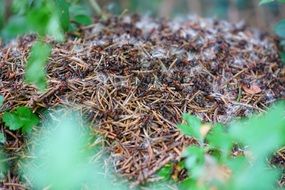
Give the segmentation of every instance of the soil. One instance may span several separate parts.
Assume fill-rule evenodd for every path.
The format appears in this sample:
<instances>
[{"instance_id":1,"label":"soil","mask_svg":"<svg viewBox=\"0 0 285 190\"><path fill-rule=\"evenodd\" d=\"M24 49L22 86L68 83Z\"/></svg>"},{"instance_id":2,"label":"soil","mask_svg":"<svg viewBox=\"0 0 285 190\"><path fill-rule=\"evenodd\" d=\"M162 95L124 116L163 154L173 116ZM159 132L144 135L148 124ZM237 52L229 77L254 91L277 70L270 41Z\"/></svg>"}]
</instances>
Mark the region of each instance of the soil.
<instances>
[{"instance_id":1,"label":"soil","mask_svg":"<svg viewBox=\"0 0 285 190\"><path fill-rule=\"evenodd\" d=\"M30 48L36 38L33 34L22 37L0 48L0 92L6 99L0 111L3 112L21 105L29 106L35 111L60 105L81 106L85 114L92 123L94 130L105 137L115 167L118 172L137 183L141 183L151 179L154 173L167 162L179 160L183 149L196 140L181 135L175 126L181 122L181 115L186 112L194 114L206 122L230 122L234 118L248 116L256 112L263 112L276 100L285 98L285 70L280 60L278 53L277 41L275 37L252 28L248 27L243 23L232 24L224 21L194 17L173 20L155 19L133 15L134 16L112 17L104 21L97 19L94 24L80 29L75 33L70 34L66 42L57 44L50 39L45 39L54 47L47 67L48 81L48 90L42 94L33 86L23 82L24 67ZM5 128L0 124L8 139L5 145L7 151L15 154L21 151L23 144L23 140L19 133L10 131ZM6 181L13 184L18 178L11 172ZM284 164L284 153L283 158L279 155L279 162Z\"/></svg>"}]
</instances>

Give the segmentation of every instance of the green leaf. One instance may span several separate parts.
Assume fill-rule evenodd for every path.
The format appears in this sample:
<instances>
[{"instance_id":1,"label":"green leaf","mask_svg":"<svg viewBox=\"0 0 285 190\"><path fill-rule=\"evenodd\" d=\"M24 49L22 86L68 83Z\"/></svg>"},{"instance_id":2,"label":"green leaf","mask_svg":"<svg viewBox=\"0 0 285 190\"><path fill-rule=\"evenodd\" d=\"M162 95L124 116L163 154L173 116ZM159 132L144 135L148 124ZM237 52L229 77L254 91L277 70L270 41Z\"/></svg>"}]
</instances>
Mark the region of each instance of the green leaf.
<instances>
[{"instance_id":1,"label":"green leaf","mask_svg":"<svg viewBox=\"0 0 285 190\"><path fill-rule=\"evenodd\" d=\"M31 132L33 126L37 125L39 123L39 119L38 118L32 111L32 110L26 107L18 107L15 111L11 112L6 112L3 114L3 118L2 118L6 126L11 130L16 130L20 129L23 131L21 132L27 133Z\"/></svg>"},{"instance_id":2,"label":"green leaf","mask_svg":"<svg viewBox=\"0 0 285 190\"><path fill-rule=\"evenodd\" d=\"M283 64L285 64L285 52L280 52L280 57Z\"/></svg>"},{"instance_id":3,"label":"green leaf","mask_svg":"<svg viewBox=\"0 0 285 190\"><path fill-rule=\"evenodd\" d=\"M232 172L232 176L231 178L223 189L239 190L242 189L255 189L262 190L275 189L276 182L280 174L281 173L276 170L272 169L266 165L265 159L257 162L255 160L251 160L251 162L250 162L243 157L236 157L238 158L233 158L228 164L230 167Z\"/></svg>"},{"instance_id":4,"label":"green leaf","mask_svg":"<svg viewBox=\"0 0 285 190\"><path fill-rule=\"evenodd\" d=\"M16 0L12 1L12 6L11 8L13 12L19 15L23 15L30 9L32 4L34 0Z\"/></svg>"},{"instance_id":5,"label":"green leaf","mask_svg":"<svg viewBox=\"0 0 285 190\"><path fill-rule=\"evenodd\" d=\"M88 25L92 23L91 14L90 10L89 12L89 7L84 6L82 5L78 5L72 4L70 7L70 16L71 20L75 21L76 23L84 25Z\"/></svg>"},{"instance_id":6,"label":"green leaf","mask_svg":"<svg viewBox=\"0 0 285 190\"><path fill-rule=\"evenodd\" d=\"M0 108L2 106L4 101L4 98L1 94L0 96Z\"/></svg>"},{"instance_id":7,"label":"green leaf","mask_svg":"<svg viewBox=\"0 0 285 190\"><path fill-rule=\"evenodd\" d=\"M25 71L25 79L27 83L36 85L38 89L42 91L46 88L47 84L45 67L51 52L51 47L47 44L40 42L36 42L33 46L31 50L30 56L29 56L27 64Z\"/></svg>"},{"instance_id":8,"label":"green leaf","mask_svg":"<svg viewBox=\"0 0 285 190\"><path fill-rule=\"evenodd\" d=\"M81 3L81 5L75 4L71 4L70 7L69 11L70 15L71 19L72 18L77 15L82 15L91 16L91 14L90 7L82 5Z\"/></svg>"},{"instance_id":9,"label":"green leaf","mask_svg":"<svg viewBox=\"0 0 285 190\"><path fill-rule=\"evenodd\" d=\"M11 130L17 130L21 128L21 124L17 117L17 116L14 115L14 114L7 112L5 112L2 117L3 120L6 126Z\"/></svg>"},{"instance_id":10,"label":"green leaf","mask_svg":"<svg viewBox=\"0 0 285 190\"><path fill-rule=\"evenodd\" d=\"M164 166L158 171L157 175L161 177L162 178L164 179L162 180L169 180L171 176L172 172L172 168L173 168L172 164L167 164Z\"/></svg>"},{"instance_id":11,"label":"green leaf","mask_svg":"<svg viewBox=\"0 0 285 190\"><path fill-rule=\"evenodd\" d=\"M1 30L4 24L4 18L5 12L4 5L4 1L0 1L0 30Z\"/></svg>"},{"instance_id":12,"label":"green leaf","mask_svg":"<svg viewBox=\"0 0 285 190\"><path fill-rule=\"evenodd\" d=\"M275 0L260 0L259 5L261 5L271 3L277 1ZM285 3L285 0L276 0L281 3Z\"/></svg>"},{"instance_id":13,"label":"green leaf","mask_svg":"<svg viewBox=\"0 0 285 190\"><path fill-rule=\"evenodd\" d=\"M273 106L268 110L266 114L260 115L255 115L248 119L243 120L234 122L230 126L230 130L229 130L231 137L238 142L248 146L255 156L262 159L279 147L282 146L282 143L285 143L284 134L283 134L285 127L285 122L284 113L285 107L284 102L280 102L280 103Z\"/></svg>"},{"instance_id":14,"label":"green leaf","mask_svg":"<svg viewBox=\"0 0 285 190\"><path fill-rule=\"evenodd\" d=\"M191 174L191 177L196 179L199 178L204 167L205 159L205 152L203 148L203 147L194 146L190 146L183 152L183 156L186 157L185 165L188 170Z\"/></svg>"},{"instance_id":15,"label":"green leaf","mask_svg":"<svg viewBox=\"0 0 285 190\"><path fill-rule=\"evenodd\" d=\"M88 25L92 23L92 18L91 20L90 16L84 15L76 15L74 18L75 22L76 22L83 25Z\"/></svg>"},{"instance_id":16,"label":"green leaf","mask_svg":"<svg viewBox=\"0 0 285 190\"><path fill-rule=\"evenodd\" d=\"M27 24L31 27L33 31L37 32L39 35L44 36L47 34L47 27L53 14L52 13L52 12L48 6L43 6L36 9L31 9L28 11L27 18Z\"/></svg>"},{"instance_id":17,"label":"green leaf","mask_svg":"<svg viewBox=\"0 0 285 190\"><path fill-rule=\"evenodd\" d=\"M285 19L284 19L280 21L274 26L274 30L277 35L281 38L285 38Z\"/></svg>"},{"instance_id":18,"label":"green leaf","mask_svg":"<svg viewBox=\"0 0 285 190\"><path fill-rule=\"evenodd\" d=\"M182 119L186 121L186 124L184 124L178 125L178 127L182 133L190 137L193 137L200 141L202 141L202 137L200 131L201 122L200 119L194 116L192 116L188 114L184 114Z\"/></svg>"},{"instance_id":19,"label":"green leaf","mask_svg":"<svg viewBox=\"0 0 285 190\"><path fill-rule=\"evenodd\" d=\"M110 168L106 168L107 165L104 166L105 158L101 158L103 152L101 150L99 155L94 152L94 148L98 146L91 145L94 141L88 128L84 123L84 119L82 118L80 113L64 110L50 113L50 117L46 117L46 120L43 121L43 126L39 130L32 134L33 140L25 161L21 165L21 172L26 179L28 179L32 189L44 189L47 187L57 190L81 189L120 190L126 190L128 189L123 182L118 181L112 174Z\"/></svg>"},{"instance_id":20,"label":"green leaf","mask_svg":"<svg viewBox=\"0 0 285 190\"><path fill-rule=\"evenodd\" d=\"M192 190L190 189L196 190L200 190L200 189L197 184L197 180L191 179L192 178L188 178L179 183L178 189L181 190Z\"/></svg>"},{"instance_id":21,"label":"green leaf","mask_svg":"<svg viewBox=\"0 0 285 190\"><path fill-rule=\"evenodd\" d=\"M193 157L195 161L195 162L192 163L191 161L186 161L186 163L185 163L187 168L191 168L196 165L193 163L198 162L201 164L204 163L204 155L205 153L203 148L201 147L195 146L191 146L189 147L183 152L183 156L187 158L188 159L189 157Z\"/></svg>"},{"instance_id":22,"label":"green leaf","mask_svg":"<svg viewBox=\"0 0 285 190\"><path fill-rule=\"evenodd\" d=\"M227 157L233 145L233 140L228 134L225 130L225 127L220 124L216 124L207 137L208 143L211 148L214 148L220 150L222 153L223 157Z\"/></svg>"},{"instance_id":23,"label":"green leaf","mask_svg":"<svg viewBox=\"0 0 285 190\"><path fill-rule=\"evenodd\" d=\"M0 150L0 180L3 180L5 177L9 168L8 169L7 159L2 150Z\"/></svg>"},{"instance_id":24,"label":"green leaf","mask_svg":"<svg viewBox=\"0 0 285 190\"><path fill-rule=\"evenodd\" d=\"M63 29L61 27L60 22L58 18L58 14L57 16L56 14L52 16L49 23L48 24L47 31L48 35L52 36L56 41L58 41L63 42L64 40L64 36Z\"/></svg>"},{"instance_id":25,"label":"green leaf","mask_svg":"<svg viewBox=\"0 0 285 190\"><path fill-rule=\"evenodd\" d=\"M6 141L6 139L4 133L0 132L0 143L4 144Z\"/></svg>"},{"instance_id":26,"label":"green leaf","mask_svg":"<svg viewBox=\"0 0 285 190\"><path fill-rule=\"evenodd\" d=\"M24 35L22 34L26 33L30 31L29 25L28 27L26 17L21 16L17 15L11 17L1 33L1 35L5 40L9 40L19 35Z\"/></svg>"},{"instance_id":27,"label":"green leaf","mask_svg":"<svg viewBox=\"0 0 285 190\"><path fill-rule=\"evenodd\" d=\"M55 5L56 5L59 18L61 26L64 31L68 31L70 22L69 13L69 4L64 0L55 0Z\"/></svg>"},{"instance_id":28,"label":"green leaf","mask_svg":"<svg viewBox=\"0 0 285 190\"><path fill-rule=\"evenodd\" d=\"M260 0L259 5L261 5L269 3L276 1L274 0Z\"/></svg>"},{"instance_id":29,"label":"green leaf","mask_svg":"<svg viewBox=\"0 0 285 190\"><path fill-rule=\"evenodd\" d=\"M68 11L60 9L60 6L59 9L53 3L49 2L47 3L42 3L41 6L29 10L26 17L27 19L27 23L30 27L32 31L37 32L42 38L46 35L50 35L58 41L63 41L64 37L63 32L63 27L68 27L66 28L70 27L65 23L70 21L66 18L68 15ZM63 13L62 15L62 11L64 11ZM58 13L61 12L61 14ZM67 19L68 21L65 20Z\"/></svg>"}]
</instances>

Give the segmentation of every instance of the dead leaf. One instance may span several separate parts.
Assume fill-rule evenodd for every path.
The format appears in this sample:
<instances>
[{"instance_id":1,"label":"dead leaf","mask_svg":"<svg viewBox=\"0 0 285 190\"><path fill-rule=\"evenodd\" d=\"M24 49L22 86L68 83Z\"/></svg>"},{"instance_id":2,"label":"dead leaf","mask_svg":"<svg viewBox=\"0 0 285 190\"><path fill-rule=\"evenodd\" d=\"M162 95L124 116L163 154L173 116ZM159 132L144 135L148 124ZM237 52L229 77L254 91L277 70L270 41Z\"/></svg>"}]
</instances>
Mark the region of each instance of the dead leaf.
<instances>
[{"instance_id":1,"label":"dead leaf","mask_svg":"<svg viewBox=\"0 0 285 190\"><path fill-rule=\"evenodd\" d=\"M256 84L252 84L248 87L247 85L242 85L243 90L247 93L250 94L256 94L261 92L261 88Z\"/></svg>"},{"instance_id":2,"label":"dead leaf","mask_svg":"<svg viewBox=\"0 0 285 190\"><path fill-rule=\"evenodd\" d=\"M210 184L214 181L218 181L222 183L226 183L230 178L232 174L232 172L228 167L223 165L219 165L215 159L209 155L206 155L205 158L205 167L203 173L202 171L203 175L199 178L198 184ZM218 188L214 186L211 186L210 188L211 190L215 190Z\"/></svg>"}]
</instances>

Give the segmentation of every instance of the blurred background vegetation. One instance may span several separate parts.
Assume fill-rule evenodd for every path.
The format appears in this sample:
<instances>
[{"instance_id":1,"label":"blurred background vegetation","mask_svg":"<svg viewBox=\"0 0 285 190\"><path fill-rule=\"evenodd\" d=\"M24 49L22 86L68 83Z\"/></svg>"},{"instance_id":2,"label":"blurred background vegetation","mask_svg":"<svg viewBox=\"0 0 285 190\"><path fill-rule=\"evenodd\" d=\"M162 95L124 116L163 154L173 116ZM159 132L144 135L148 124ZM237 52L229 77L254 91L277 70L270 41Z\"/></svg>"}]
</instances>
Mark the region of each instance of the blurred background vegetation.
<instances>
[{"instance_id":1,"label":"blurred background vegetation","mask_svg":"<svg viewBox=\"0 0 285 190\"><path fill-rule=\"evenodd\" d=\"M205 17L209 17L229 20L232 22L237 22L243 20L250 25L260 28L264 30L270 31L271 26L282 18L285 18L285 5L274 0L270 3L263 6L259 6L259 0L96 0L66 0L73 5L78 4L84 5L85 9L82 11L95 14L96 7L94 6L94 2L98 2L99 6L104 10L112 14L117 15L124 13L134 13L147 14L153 16L166 17L170 18L173 17L189 15L190 14ZM13 0L0 0L0 23L0 29L13 12L12 5ZM28 2L32 4L40 0L21 0L17 2Z\"/></svg>"},{"instance_id":2,"label":"blurred background vegetation","mask_svg":"<svg viewBox=\"0 0 285 190\"><path fill-rule=\"evenodd\" d=\"M237 22L243 20L247 23L253 26L266 30L270 30L270 27L280 19L285 17L285 8L284 4L276 2L275 1L265 5L266 6L259 6L259 0L97 0L103 10L106 10L114 14L121 14L124 10L128 10L129 13L134 13L134 12L156 16L167 17L171 17L184 16L190 14L198 15L204 17L211 17L229 20L229 21L233 22Z\"/></svg>"}]
</instances>

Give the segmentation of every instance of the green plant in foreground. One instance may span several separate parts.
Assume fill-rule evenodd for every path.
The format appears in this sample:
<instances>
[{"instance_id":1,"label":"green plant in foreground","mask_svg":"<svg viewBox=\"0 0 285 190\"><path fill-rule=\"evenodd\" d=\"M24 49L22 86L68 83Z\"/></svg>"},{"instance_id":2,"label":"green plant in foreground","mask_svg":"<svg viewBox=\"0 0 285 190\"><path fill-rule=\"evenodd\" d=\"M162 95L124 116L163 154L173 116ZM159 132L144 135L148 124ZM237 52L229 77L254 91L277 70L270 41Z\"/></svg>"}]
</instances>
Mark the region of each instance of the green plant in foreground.
<instances>
[{"instance_id":1,"label":"green plant in foreground","mask_svg":"<svg viewBox=\"0 0 285 190\"><path fill-rule=\"evenodd\" d=\"M29 56L25 72L25 80L29 83L35 84L39 89L43 91L46 87L47 86L46 77L45 66L48 60L48 58L51 52L51 48L48 44L40 42L36 42L33 46L31 50L30 56Z\"/></svg>"},{"instance_id":2,"label":"green plant in foreground","mask_svg":"<svg viewBox=\"0 0 285 190\"><path fill-rule=\"evenodd\" d=\"M30 108L24 107L19 107L14 110L15 111L9 112L5 112L2 117L2 119L7 127L11 130L17 130L21 129L21 131L25 133L29 133L32 131L32 127L38 124L39 122L39 118L34 114Z\"/></svg>"},{"instance_id":3,"label":"green plant in foreground","mask_svg":"<svg viewBox=\"0 0 285 190\"><path fill-rule=\"evenodd\" d=\"M94 138L89 135L91 134L79 113L72 111L60 110L49 113L50 117L44 121L40 130L32 134L32 138L30 150L27 154L27 159L24 159L21 164L21 172L31 187L31 189L51 189L56 190L71 189L82 189L107 190L111 189L120 190L124 190L128 189L124 183L117 180L110 170L105 170L103 157L100 158L101 152L93 150L101 149L97 143L94 143Z\"/></svg>"},{"instance_id":4,"label":"green plant in foreground","mask_svg":"<svg viewBox=\"0 0 285 190\"><path fill-rule=\"evenodd\" d=\"M1 149L0 154L0 180L2 180L4 178L7 171L7 167L6 158L3 152L2 151Z\"/></svg>"},{"instance_id":5,"label":"green plant in foreground","mask_svg":"<svg viewBox=\"0 0 285 190\"><path fill-rule=\"evenodd\" d=\"M185 163L185 167L187 168L189 177L180 184L180 189L198 189L198 190L215 188L225 190L229 189L233 190L254 189L263 190L276 189L276 182L280 173L278 169L271 168L266 162L267 158L274 153L277 149L285 144L285 109L284 102L271 107L268 112L262 115L255 115L250 118L233 122L226 127L220 124L216 124L209 130L209 125L201 124L197 127L199 123L196 117L186 114L183 116L184 124L177 126L181 131L188 136L196 138L198 144L189 147L184 151ZM233 156L233 149L240 146L242 150ZM204 128L207 128L206 133Z\"/></svg>"}]
</instances>

